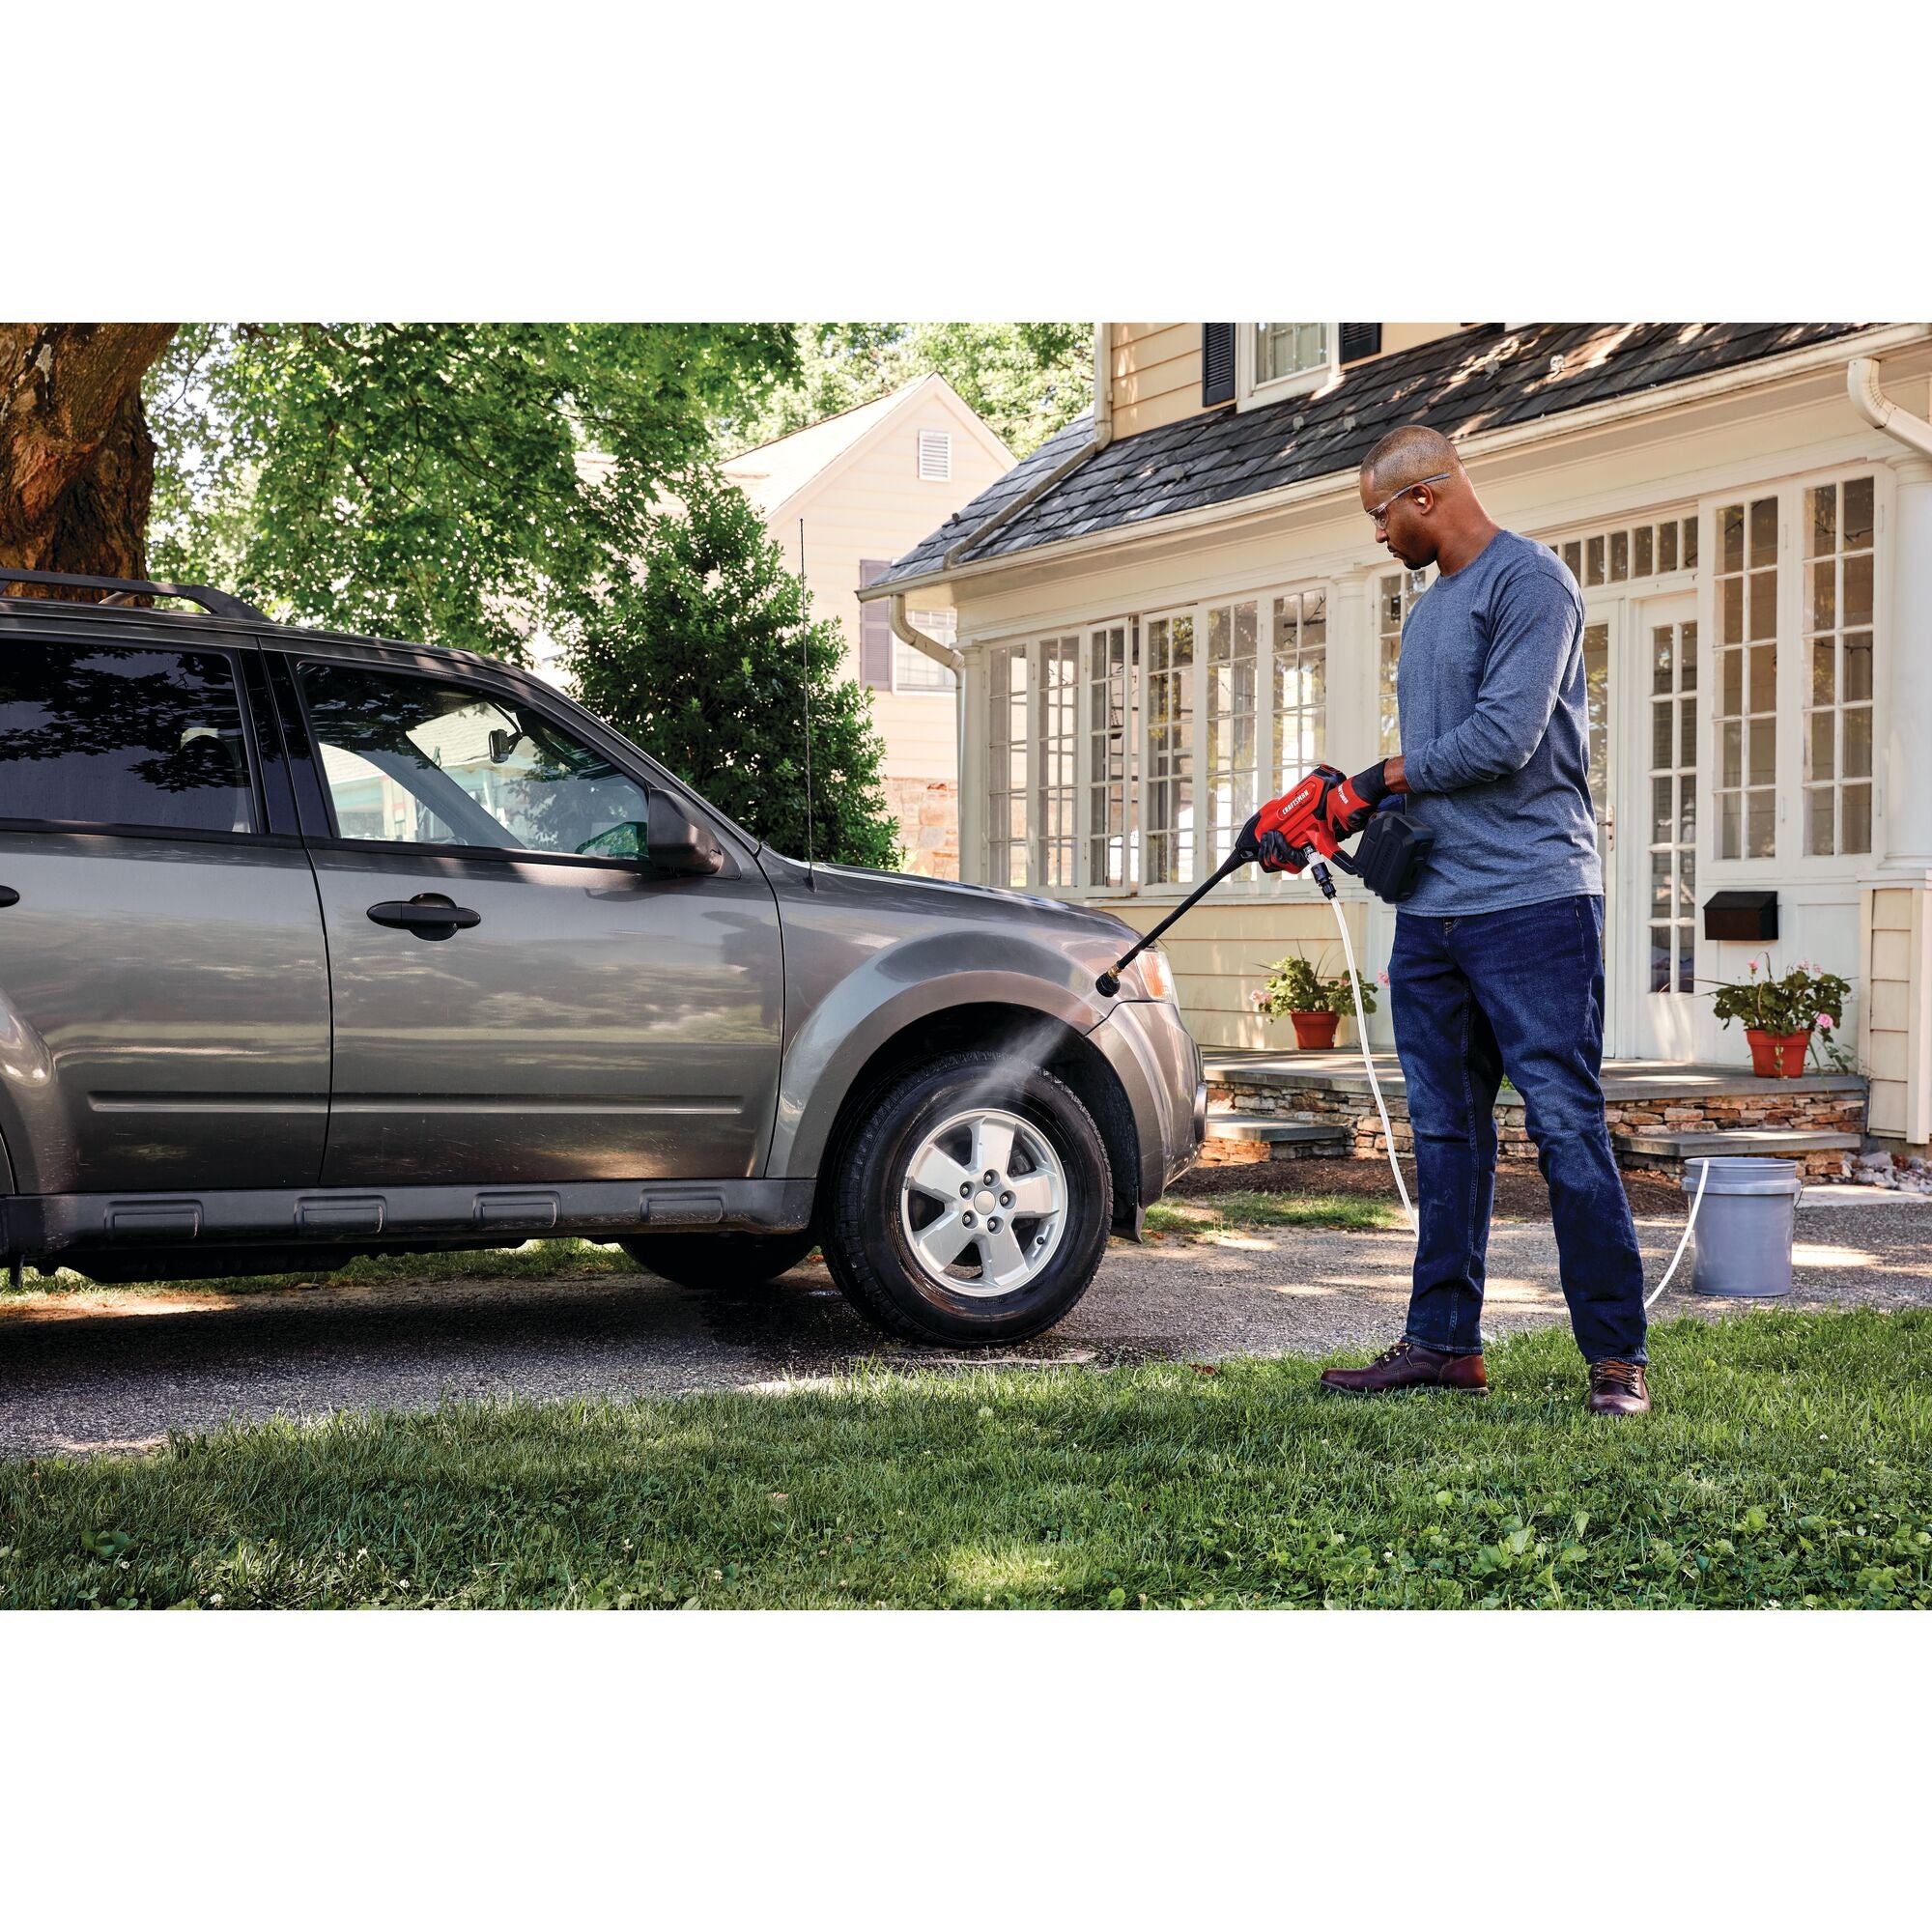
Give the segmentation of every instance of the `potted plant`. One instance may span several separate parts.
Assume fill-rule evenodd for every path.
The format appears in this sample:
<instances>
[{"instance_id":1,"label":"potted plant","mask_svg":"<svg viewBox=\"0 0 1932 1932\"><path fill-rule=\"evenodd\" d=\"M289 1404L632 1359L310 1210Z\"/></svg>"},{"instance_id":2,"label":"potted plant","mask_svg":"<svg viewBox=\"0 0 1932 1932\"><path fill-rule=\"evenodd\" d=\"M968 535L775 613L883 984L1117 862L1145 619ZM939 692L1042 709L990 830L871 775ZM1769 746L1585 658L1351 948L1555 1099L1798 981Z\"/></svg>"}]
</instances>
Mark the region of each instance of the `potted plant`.
<instances>
[{"instance_id":1,"label":"potted plant","mask_svg":"<svg viewBox=\"0 0 1932 1932\"><path fill-rule=\"evenodd\" d=\"M1721 983L1714 995L1714 1011L1727 1028L1733 1018L1743 1020L1756 1076L1769 1078L1799 1077L1804 1069L1806 1049L1816 1032L1827 1033L1842 1025L1844 1002L1851 988L1841 977L1821 971L1813 961L1802 961L1780 977L1773 977L1768 952L1760 974L1758 961L1749 961L1747 981Z\"/></svg>"},{"instance_id":2,"label":"potted plant","mask_svg":"<svg viewBox=\"0 0 1932 1932\"><path fill-rule=\"evenodd\" d=\"M1295 954L1273 962L1265 985L1249 991L1250 1005L1264 1017L1289 1016L1293 1024L1298 1049L1325 1049L1333 1046L1340 1016L1353 1010L1348 977L1323 978L1307 959ZM1356 975L1364 1014L1378 1010L1374 989L1364 977Z\"/></svg>"}]
</instances>

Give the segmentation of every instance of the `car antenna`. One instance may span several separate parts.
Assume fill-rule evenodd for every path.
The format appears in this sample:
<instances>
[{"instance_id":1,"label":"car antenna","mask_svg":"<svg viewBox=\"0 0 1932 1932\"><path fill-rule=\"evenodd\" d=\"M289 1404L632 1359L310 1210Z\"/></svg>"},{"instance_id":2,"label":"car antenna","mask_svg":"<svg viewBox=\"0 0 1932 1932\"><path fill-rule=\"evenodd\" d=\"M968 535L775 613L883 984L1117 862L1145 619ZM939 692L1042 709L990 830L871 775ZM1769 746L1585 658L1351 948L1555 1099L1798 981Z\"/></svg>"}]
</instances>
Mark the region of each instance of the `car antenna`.
<instances>
[{"instance_id":1,"label":"car antenna","mask_svg":"<svg viewBox=\"0 0 1932 1932\"><path fill-rule=\"evenodd\" d=\"M802 621L801 635L805 756L806 832L808 884L815 891L812 820L813 816L813 798L811 765L811 735L810 698L810 621ZM809 599L809 591L805 591L805 519L801 517L799 523L799 579L804 596ZM809 619L809 604L802 608L802 619Z\"/></svg>"}]
</instances>

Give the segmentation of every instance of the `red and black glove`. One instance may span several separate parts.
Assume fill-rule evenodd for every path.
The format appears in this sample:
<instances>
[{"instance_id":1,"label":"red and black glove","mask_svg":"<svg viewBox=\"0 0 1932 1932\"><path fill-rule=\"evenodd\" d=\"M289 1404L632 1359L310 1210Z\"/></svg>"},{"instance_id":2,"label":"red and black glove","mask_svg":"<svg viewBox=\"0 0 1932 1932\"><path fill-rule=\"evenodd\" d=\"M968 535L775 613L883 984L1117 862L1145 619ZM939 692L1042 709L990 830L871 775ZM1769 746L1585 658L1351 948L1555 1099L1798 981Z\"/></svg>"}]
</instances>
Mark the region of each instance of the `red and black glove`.
<instances>
[{"instance_id":1,"label":"red and black glove","mask_svg":"<svg viewBox=\"0 0 1932 1932\"><path fill-rule=\"evenodd\" d=\"M1323 793L1319 809L1321 819L1332 838L1338 841L1352 837L1366 826L1388 790L1384 773L1385 761L1379 761L1354 777L1332 786Z\"/></svg>"},{"instance_id":2,"label":"red and black glove","mask_svg":"<svg viewBox=\"0 0 1932 1932\"><path fill-rule=\"evenodd\" d=\"M1236 849L1261 866L1264 871L1298 874L1305 868L1297 848L1292 845L1284 832L1277 827L1262 832L1259 823L1268 809L1265 805L1246 822L1236 842Z\"/></svg>"}]
</instances>

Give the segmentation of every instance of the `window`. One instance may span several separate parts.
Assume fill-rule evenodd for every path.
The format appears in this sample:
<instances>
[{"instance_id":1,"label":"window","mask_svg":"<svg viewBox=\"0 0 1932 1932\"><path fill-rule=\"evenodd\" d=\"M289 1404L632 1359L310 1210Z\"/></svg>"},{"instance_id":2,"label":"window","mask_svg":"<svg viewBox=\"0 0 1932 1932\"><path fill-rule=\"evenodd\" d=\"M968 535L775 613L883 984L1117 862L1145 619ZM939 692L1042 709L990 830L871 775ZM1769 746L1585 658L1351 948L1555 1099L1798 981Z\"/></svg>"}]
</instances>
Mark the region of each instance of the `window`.
<instances>
[{"instance_id":1,"label":"window","mask_svg":"<svg viewBox=\"0 0 1932 1932\"><path fill-rule=\"evenodd\" d=\"M1029 651L1024 644L997 648L989 653L988 882L993 886L1018 889L1028 886L1028 749L1030 741L1028 693Z\"/></svg>"},{"instance_id":2,"label":"window","mask_svg":"<svg viewBox=\"0 0 1932 1932\"><path fill-rule=\"evenodd\" d=\"M918 432L918 474L921 480L935 481L950 481L952 477L952 439L949 432L923 430Z\"/></svg>"},{"instance_id":3,"label":"window","mask_svg":"<svg viewBox=\"0 0 1932 1932\"><path fill-rule=\"evenodd\" d=\"M1147 621L1145 637L1146 769L1142 796L1145 829L1146 878L1150 884L1189 884L1194 875L1193 722L1194 616L1189 613L1155 617Z\"/></svg>"},{"instance_id":4,"label":"window","mask_svg":"<svg viewBox=\"0 0 1932 1932\"><path fill-rule=\"evenodd\" d=\"M1559 555L1579 586L1590 587L1629 581L1640 581L1697 566L1698 554L1698 521L1693 513L1555 542L1547 546Z\"/></svg>"},{"instance_id":5,"label":"window","mask_svg":"<svg viewBox=\"0 0 1932 1932\"><path fill-rule=\"evenodd\" d=\"M1272 751L1269 794L1278 796L1323 759L1325 735L1325 592L1314 589L1272 598L1271 639L1272 686Z\"/></svg>"},{"instance_id":6,"label":"window","mask_svg":"<svg viewBox=\"0 0 1932 1932\"><path fill-rule=\"evenodd\" d=\"M1258 683L1259 606L1253 599L1210 608L1207 614L1207 700L1205 775L1209 844L1215 856L1225 852L1258 803Z\"/></svg>"},{"instance_id":7,"label":"window","mask_svg":"<svg viewBox=\"0 0 1932 1932\"><path fill-rule=\"evenodd\" d=\"M647 804L643 788L595 752L515 699L358 666L308 664L299 673L340 838L619 858L643 858Z\"/></svg>"},{"instance_id":8,"label":"window","mask_svg":"<svg viewBox=\"0 0 1932 1932\"><path fill-rule=\"evenodd\" d=\"M1398 697L1398 675L1402 630L1412 606L1426 588L1429 579L1427 571L1388 573L1379 578L1378 603L1379 725L1380 749L1384 755L1394 755L1401 751Z\"/></svg>"},{"instance_id":9,"label":"window","mask_svg":"<svg viewBox=\"0 0 1932 1932\"><path fill-rule=\"evenodd\" d=\"M1075 886L1075 777L1079 686L1079 639L1076 635L1042 640L1039 646L1039 755L1037 784L1039 845L1038 883L1047 890Z\"/></svg>"},{"instance_id":10,"label":"window","mask_svg":"<svg viewBox=\"0 0 1932 1932\"><path fill-rule=\"evenodd\" d=\"M957 686L956 673L950 668L895 636L894 685L899 692L927 692L953 693ZM908 620L912 628L943 643L953 644L956 640L956 610L949 609L933 611L908 611Z\"/></svg>"},{"instance_id":11,"label":"window","mask_svg":"<svg viewBox=\"0 0 1932 1932\"><path fill-rule=\"evenodd\" d=\"M0 817L61 823L132 826L193 833L250 834L260 829L232 663L219 653L14 639L0 648Z\"/></svg>"},{"instance_id":12,"label":"window","mask_svg":"<svg viewBox=\"0 0 1932 1932\"><path fill-rule=\"evenodd\" d=\"M1126 887L1137 881L1139 853L1130 834L1133 801L1131 795L1131 710L1136 666L1136 633L1132 624L1118 623L1090 631L1087 692L1089 799L1089 845L1085 883L1099 887Z\"/></svg>"},{"instance_id":13,"label":"window","mask_svg":"<svg viewBox=\"0 0 1932 1932\"><path fill-rule=\"evenodd\" d=\"M1725 506L1717 513L1718 567L1716 589L1719 624L1715 715L1718 746L1718 856L1721 859L1775 857L1776 847L1778 503L1774 496Z\"/></svg>"},{"instance_id":14,"label":"window","mask_svg":"<svg viewBox=\"0 0 1932 1932\"><path fill-rule=\"evenodd\" d=\"M1297 378L1326 374L1334 360L1331 324L1254 324L1254 362L1252 386L1258 390L1264 386Z\"/></svg>"},{"instance_id":15,"label":"window","mask_svg":"<svg viewBox=\"0 0 1932 1932\"><path fill-rule=\"evenodd\" d=\"M1694 622L1653 626L1650 659L1652 679L1649 769L1649 990L1653 993L1694 991L1697 688L1697 628ZM1598 753L1592 745L1593 779Z\"/></svg>"},{"instance_id":16,"label":"window","mask_svg":"<svg viewBox=\"0 0 1932 1932\"><path fill-rule=\"evenodd\" d=\"M1872 833L1874 482L1866 476L1809 488L1804 493L1806 554L1803 598L1806 681L1804 727L1805 853L1820 856L1869 853Z\"/></svg>"}]
</instances>

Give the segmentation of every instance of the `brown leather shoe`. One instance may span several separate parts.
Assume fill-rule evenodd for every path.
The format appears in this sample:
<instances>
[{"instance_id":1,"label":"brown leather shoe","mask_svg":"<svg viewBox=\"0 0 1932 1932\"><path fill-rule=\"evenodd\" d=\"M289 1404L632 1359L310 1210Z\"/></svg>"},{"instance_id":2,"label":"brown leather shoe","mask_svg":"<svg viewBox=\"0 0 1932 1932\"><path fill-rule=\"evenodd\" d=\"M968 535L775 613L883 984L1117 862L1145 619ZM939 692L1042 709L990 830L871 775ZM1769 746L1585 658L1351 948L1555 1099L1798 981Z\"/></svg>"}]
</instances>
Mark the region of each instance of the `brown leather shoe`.
<instances>
[{"instance_id":1,"label":"brown leather shoe","mask_svg":"<svg viewBox=\"0 0 1932 1932\"><path fill-rule=\"evenodd\" d=\"M1643 1365L1612 1360L1602 1360L1590 1364L1589 1409L1593 1414L1621 1415L1648 1413L1651 1407Z\"/></svg>"},{"instance_id":2,"label":"brown leather shoe","mask_svg":"<svg viewBox=\"0 0 1932 1932\"><path fill-rule=\"evenodd\" d=\"M1370 1395L1419 1387L1441 1387L1487 1395L1486 1372L1482 1353L1455 1354L1436 1351L1403 1339L1376 1358L1374 1362L1364 1369L1331 1369L1323 1372L1319 1386L1334 1392L1354 1395Z\"/></svg>"}]
</instances>

